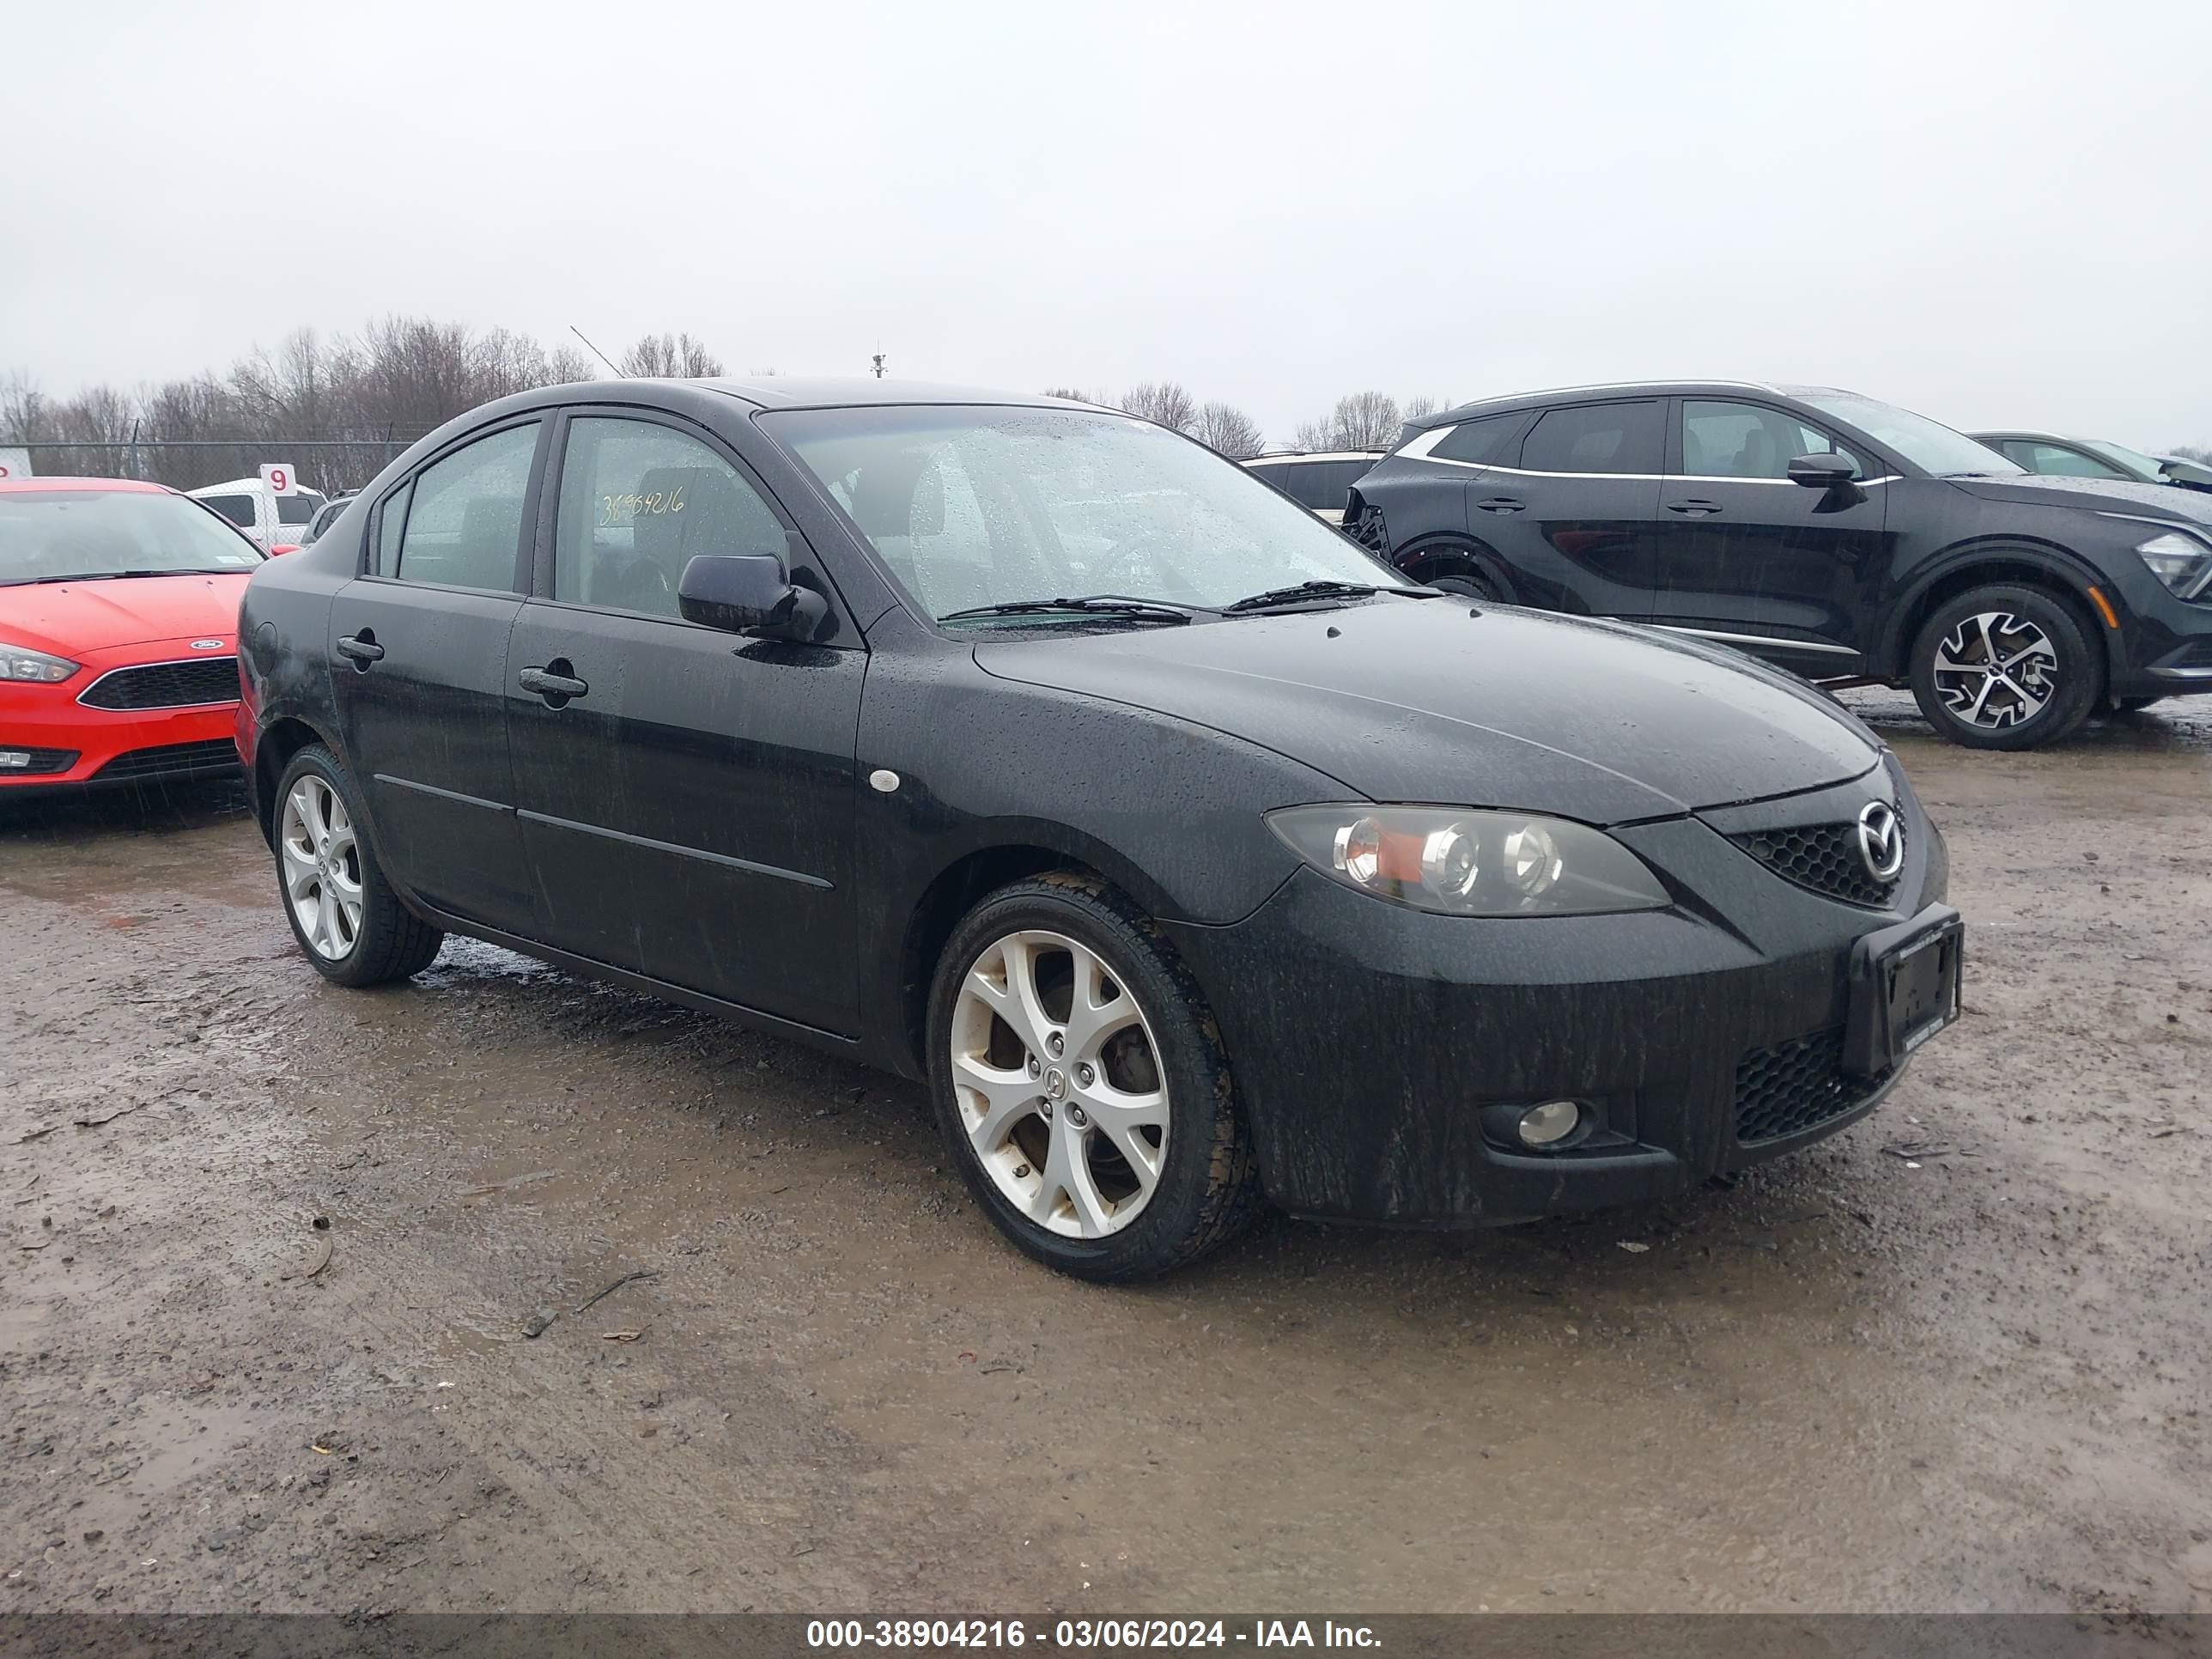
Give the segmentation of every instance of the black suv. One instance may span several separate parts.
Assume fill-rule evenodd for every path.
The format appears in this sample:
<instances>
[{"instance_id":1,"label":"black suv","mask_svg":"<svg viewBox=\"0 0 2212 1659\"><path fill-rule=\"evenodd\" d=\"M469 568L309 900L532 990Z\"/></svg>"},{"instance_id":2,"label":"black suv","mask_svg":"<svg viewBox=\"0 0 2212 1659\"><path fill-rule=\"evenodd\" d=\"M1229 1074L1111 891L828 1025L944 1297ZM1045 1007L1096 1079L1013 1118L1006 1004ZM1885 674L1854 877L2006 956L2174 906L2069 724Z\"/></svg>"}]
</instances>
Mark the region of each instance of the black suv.
<instances>
[{"instance_id":1,"label":"black suv","mask_svg":"<svg viewBox=\"0 0 2212 1659\"><path fill-rule=\"evenodd\" d=\"M2133 708L2178 693L2212 691L2212 501L2166 486L2032 475L1978 441L1911 412L1838 389L1732 382L1609 385L1486 400L1407 424L1397 447L1351 491L1345 530L1420 581L1480 598L1645 623L1740 647L1812 678L1907 684L1939 732L1970 746L2024 749L2066 736L2100 706Z\"/></svg>"}]
</instances>

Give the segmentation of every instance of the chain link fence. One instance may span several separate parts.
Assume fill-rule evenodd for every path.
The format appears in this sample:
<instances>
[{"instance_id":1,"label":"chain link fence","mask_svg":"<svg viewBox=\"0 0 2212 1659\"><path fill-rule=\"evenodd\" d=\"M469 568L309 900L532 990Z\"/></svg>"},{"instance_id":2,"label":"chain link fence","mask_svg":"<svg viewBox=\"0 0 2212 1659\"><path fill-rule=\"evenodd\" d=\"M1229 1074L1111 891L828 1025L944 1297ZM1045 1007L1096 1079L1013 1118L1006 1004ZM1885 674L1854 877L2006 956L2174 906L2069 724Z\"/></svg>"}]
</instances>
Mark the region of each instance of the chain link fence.
<instances>
[{"instance_id":1,"label":"chain link fence","mask_svg":"<svg viewBox=\"0 0 2212 1659\"><path fill-rule=\"evenodd\" d=\"M147 480L185 490L255 476L262 465L283 464L292 468L298 483L329 495L362 488L420 434L389 431L374 437L78 441L69 440L7 441L7 447L27 452L33 476L119 477Z\"/></svg>"}]
</instances>

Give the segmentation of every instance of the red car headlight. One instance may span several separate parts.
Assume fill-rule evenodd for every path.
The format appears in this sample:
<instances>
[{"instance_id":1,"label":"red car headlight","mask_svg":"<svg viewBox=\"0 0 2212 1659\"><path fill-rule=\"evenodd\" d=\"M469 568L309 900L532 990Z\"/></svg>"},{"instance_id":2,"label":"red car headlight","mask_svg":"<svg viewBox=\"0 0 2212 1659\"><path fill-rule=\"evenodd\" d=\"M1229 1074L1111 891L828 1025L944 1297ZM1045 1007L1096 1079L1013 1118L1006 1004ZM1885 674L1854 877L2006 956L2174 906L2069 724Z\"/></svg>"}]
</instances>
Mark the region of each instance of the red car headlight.
<instances>
[{"instance_id":1,"label":"red car headlight","mask_svg":"<svg viewBox=\"0 0 2212 1659\"><path fill-rule=\"evenodd\" d=\"M0 641L0 681L44 683L49 684L64 681L79 670L79 664Z\"/></svg>"}]
</instances>

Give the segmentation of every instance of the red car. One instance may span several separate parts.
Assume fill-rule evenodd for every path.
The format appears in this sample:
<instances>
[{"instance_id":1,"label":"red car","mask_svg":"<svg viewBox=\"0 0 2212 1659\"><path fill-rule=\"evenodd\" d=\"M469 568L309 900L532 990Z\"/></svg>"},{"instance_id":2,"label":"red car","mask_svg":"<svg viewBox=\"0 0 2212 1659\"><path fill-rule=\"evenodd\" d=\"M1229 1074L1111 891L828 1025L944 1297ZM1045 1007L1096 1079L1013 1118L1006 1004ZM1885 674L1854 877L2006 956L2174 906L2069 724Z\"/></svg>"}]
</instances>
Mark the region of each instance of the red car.
<instances>
[{"instance_id":1,"label":"red car","mask_svg":"<svg viewBox=\"0 0 2212 1659\"><path fill-rule=\"evenodd\" d=\"M238 769L234 726L240 696L235 633L241 595L263 553L216 514L167 487L128 480L30 477L0 481L0 797L84 786L217 775Z\"/></svg>"}]
</instances>

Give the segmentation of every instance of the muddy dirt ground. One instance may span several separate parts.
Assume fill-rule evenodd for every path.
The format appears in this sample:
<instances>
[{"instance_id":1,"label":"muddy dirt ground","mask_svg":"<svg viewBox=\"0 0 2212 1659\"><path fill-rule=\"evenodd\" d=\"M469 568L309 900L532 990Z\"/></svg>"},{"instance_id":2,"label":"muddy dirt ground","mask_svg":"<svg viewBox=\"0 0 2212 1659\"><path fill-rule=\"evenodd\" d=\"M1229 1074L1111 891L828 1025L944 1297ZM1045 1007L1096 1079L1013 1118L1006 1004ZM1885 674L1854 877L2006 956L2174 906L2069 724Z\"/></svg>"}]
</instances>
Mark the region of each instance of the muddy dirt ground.
<instances>
[{"instance_id":1,"label":"muddy dirt ground","mask_svg":"<svg viewBox=\"0 0 2212 1659\"><path fill-rule=\"evenodd\" d=\"M1395 1234L1273 1221L1197 1272L1133 1291L1088 1289L1030 1266L974 1213L908 1085L462 941L414 985L368 994L327 988L296 956L237 791L7 811L0 847L0 1610L918 1610L2212 1609L2212 700L2103 722L2061 750L2021 758L1940 746L1900 698L1863 699L1951 837L1955 899L1971 920L1969 1012L1875 1115L1812 1153L1666 1206L1463 1237Z\"/></svg>"}]
</instances>

